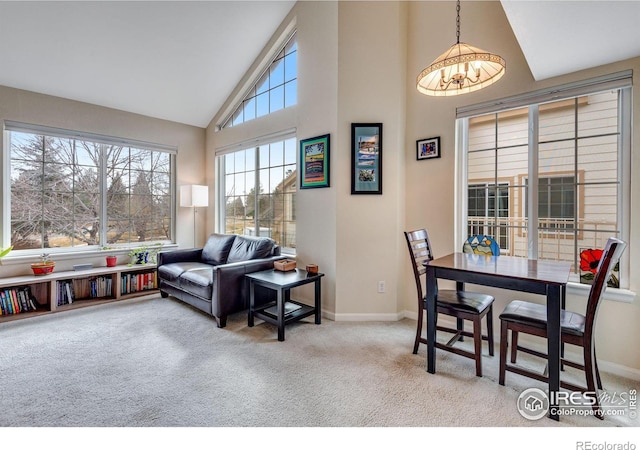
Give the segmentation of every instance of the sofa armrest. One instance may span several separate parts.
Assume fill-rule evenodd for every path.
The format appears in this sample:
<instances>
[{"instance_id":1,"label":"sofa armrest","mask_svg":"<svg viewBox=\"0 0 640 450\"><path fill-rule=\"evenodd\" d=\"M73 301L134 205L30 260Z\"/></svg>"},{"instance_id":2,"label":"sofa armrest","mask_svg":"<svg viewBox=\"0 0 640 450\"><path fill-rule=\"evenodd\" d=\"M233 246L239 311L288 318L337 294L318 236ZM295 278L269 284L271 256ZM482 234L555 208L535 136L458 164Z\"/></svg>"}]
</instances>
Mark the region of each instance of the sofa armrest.
<instances>
[{"instance_id":1,"label":"sofa armrest","mask_svg":"<svg viewBox=\"0 0 640 450\"><path fill-rule=\"evenodd\" d=\"M273 256L268 258L257 259L224 264L213 267L214 273L214 283L212 303L212 312L217 317L225 316L230 313L242 310L248 308L249 304L247 284L246 283L245 274L271 269L273 268L273 261L287 258L283 256Z\"/></svg>"},{"instance_id":2,"label":"sofa armrest","mask_svg":"<svg viewBox=\"0 0 640 450\"><path fill-rule=\"evenodd\" d=\"M157 265L160 266L166 264L181 262L195 262L193 261L201 262L202 248L197 249L190 249L167 251L163 252L159 252L157 256Z\"/></svg>"}]
</instances>

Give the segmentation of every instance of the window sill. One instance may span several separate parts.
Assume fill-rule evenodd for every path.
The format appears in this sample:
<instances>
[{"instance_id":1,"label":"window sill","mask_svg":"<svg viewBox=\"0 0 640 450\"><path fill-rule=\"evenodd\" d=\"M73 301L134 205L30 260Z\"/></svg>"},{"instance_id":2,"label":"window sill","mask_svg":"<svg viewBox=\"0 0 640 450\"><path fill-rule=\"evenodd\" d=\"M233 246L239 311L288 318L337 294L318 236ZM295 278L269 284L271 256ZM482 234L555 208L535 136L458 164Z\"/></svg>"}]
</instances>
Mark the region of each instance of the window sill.
<instances>
[{"instance_id":1,"label":"window sill","mask_svg":"<svg viewBox=\"0 0 640 450\"><path fill-rule=\"evenodd\" d=\"M101 250L101 249L82 251L53 252L49 253L49 259L53 261L58 261L81 260L92 258L103 257L110 255L123 256L127 256L132 248L137 248L132 246L131 248L119 248L108 250ZM0 265L6 266L28 264L41 261L40 253L29 253L13 256L10 255L0 259ZM162 250L178 248L178 244L163 244Z\"/></svg>"},{"instance_id":2,"label":"window sill","mask_svg":"<svg viewBox=\"0 0 640 450\"><path fill-rule=\"evenodd\" d=\"M636 293L630 290L611 288L607 288L603 295L603 299L608 300L626 303L633 303L636 297ZM567 283L567 294L587 297L591 288L590 285L572 282Z\"/></svg>"}]
</instances>

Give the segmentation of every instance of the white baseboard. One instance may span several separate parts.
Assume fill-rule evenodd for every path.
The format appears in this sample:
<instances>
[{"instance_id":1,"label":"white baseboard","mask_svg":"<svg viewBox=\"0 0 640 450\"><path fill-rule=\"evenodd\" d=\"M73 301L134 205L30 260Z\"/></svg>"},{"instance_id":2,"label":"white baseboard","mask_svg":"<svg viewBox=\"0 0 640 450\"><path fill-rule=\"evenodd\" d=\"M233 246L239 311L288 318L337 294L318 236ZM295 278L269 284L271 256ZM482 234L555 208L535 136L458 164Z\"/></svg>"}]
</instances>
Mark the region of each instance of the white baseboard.
<instances>
[{"instance_id":1,"label":"white baseboard","mask_svg":"<svg viewBox=\"0 0 640 450\"><path fill-rule=\"evenodd\" d=\"M403 312L397 313L341 313L337 314L323 311L323 317L326 317L331 320L336 321L354 322L361 321L398 321L404 318Z\"/></svg>"}]
</instances>

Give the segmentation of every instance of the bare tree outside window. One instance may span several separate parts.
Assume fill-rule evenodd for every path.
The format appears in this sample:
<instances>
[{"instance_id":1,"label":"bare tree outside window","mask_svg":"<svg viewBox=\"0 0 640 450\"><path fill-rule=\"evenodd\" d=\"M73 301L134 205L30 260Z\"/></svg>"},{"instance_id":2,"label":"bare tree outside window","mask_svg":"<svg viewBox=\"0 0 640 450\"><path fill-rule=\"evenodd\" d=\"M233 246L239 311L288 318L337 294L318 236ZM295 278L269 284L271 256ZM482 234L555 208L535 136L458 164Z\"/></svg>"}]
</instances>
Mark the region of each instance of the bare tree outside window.
<instances>
[{"instance_id":1,"label":"bare tree outside window","mask_svg":"<svg viewBox=\"0 0 640 450\"><path fill-rule=\"evenodd\" d=\"M11 165L11 245L17 250L45 248L95 246L121 243L166 241L171 239L171 157L168 153L66 138L10 131ZM103 217L103 204L106 204L107 216Z\"/></svg>"}]
</instances>

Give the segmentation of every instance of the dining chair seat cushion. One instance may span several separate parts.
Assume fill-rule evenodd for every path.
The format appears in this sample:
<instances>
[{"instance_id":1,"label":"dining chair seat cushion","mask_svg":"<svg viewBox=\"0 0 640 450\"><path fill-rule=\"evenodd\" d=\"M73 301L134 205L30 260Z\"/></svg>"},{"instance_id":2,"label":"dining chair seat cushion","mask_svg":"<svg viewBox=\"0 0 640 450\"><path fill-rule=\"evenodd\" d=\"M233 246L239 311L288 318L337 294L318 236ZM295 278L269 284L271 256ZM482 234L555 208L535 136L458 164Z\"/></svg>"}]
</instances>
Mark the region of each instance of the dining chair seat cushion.
<instances>
[{"instance_id":1,"label":"dining chair seat cushion","mask_svg":"<svg viewBox=\"0 0 640 450\"><path fill-rule=\"evenodd\" d=\"M457 309L480 314L492 305L494 297L490 295L479 293L466 291L446 290L438 290L437 301L438 306L446 306L453 307Z\"/></svg>"},{"instance_id":2,"label":"dining chair seat cushion","mask_svg":"<svg viewBox=\"0 0 640 450\"><path fill-rule=\"evenodd\" d=\"M547 324L547 320L546 305L539 304L523 301L516 300L509 303L500 316L500 320L504 320L518 323L540 328L546 328ZM584 315L566 310L561 310L561 332L577 336L583 336L585 332L586 319Z\"/></svg>"}]
</instances>

